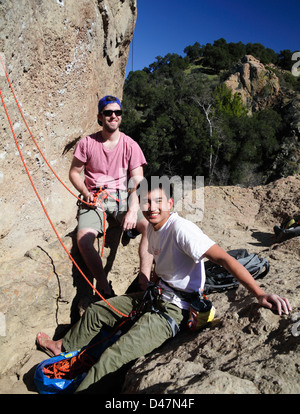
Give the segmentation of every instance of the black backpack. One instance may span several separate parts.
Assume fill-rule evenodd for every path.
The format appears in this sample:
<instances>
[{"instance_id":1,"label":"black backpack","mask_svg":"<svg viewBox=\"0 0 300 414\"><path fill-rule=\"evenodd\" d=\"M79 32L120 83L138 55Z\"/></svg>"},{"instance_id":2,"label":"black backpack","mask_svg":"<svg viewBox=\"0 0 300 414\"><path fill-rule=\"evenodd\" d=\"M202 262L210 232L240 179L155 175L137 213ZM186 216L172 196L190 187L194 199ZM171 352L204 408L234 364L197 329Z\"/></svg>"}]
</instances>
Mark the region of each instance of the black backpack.
<instances>
[{"instance_id":1,"label":"black backpack","mask_svg":"<svg viewBox=\"0 0 300 414\"><path fill-rule=\"evenodd\" d=\"M276 242L282 242L294 237L299 236L300 236L300 216L293 216L295 217L290 217L284 221L281 225L282 226L274 226L274 232L276 236Z\"/></svg>"},{"instance_id":2,"label":"black backpack","mask_svg":"<svg viewBox=\"0 0 300 414\"><path fill-rule=\"evenodd\" d=\"M206 280L204 288L205 295L214 291L223 291L229 289L238 287L239 283L225 268L210 261L205 262ZM226 252L232 256L242 264L249 272L255 279L264 277L269 271L269 264L266 259L260 257L254 253L250 255L246 249L237 249Z\"/></svg>"}]
</instances>

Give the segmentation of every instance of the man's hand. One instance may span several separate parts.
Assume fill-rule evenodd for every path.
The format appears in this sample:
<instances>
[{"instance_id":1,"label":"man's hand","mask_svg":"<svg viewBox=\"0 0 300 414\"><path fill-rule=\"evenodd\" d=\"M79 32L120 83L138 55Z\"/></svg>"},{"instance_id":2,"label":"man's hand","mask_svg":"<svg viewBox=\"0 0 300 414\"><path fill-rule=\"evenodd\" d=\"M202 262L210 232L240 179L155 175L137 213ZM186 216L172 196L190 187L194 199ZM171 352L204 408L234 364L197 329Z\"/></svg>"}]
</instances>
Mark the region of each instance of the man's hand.
<instances>
[{"instance_id":1,"label":"man's hand","mask_svg":"<svg viewBox=\"0 0 300 414\"><path fill-rule=\"evenodd\" d=\"M84 200L87 202L92 204L94 201L94 197L93 193L87 192L86 196L85 194L84 196Z\"/></svg>"},{"instance_id":2,"label":"man's hand","mask_svg":"<svg viewBox=\"0 0 300 414\"><path fill-rule=\"evenodd\" d=\"M289 313L292 309L289 303L288 299L279 297L278 295L274 294L267 294L258 297L258 301L260 305L270 309L273 310L277 310L278 314L281 315L283 310L284 314L289 314Z\"/></svg>"},{"instance_id":3,"label":"man's hand","mask_svg":"<svg viewBox=\"0 0 300 414\"><path fill-rule=\"evenodd\" d=\"M122 223L123 231L130 230L136 227L137 221L137 213L139 209L139 199L136 192L136 189L139 183L143 178L143 167L138 167L130 171L130 184L129 186L131 189L130 195L128 197L128 211L125 216Z\"/></svg>"},{"instance_id":4,"label":"man's hand","mask_svg":"<svg viewBox=\"0 0 300 414\"><path fill-rule=\"evenodd\" d=\"M123 220L122 225L123 231L130 230L136 227L137 219L137 212L133 210L128 210Z\"/></svg>"},{"instance_id":5,"label":"man's hand","mask_svg":"<svg viewBox=\"0 0 300 414\"><path fill-rule=\"evenodd\" d=\"M259 286L255 280L245 267L243 266L235 259L217 245L215 244L206 252L204 256L213 262L218 264L222 266L231 274L256 297L260 305L272 310L277 310L278 314L281 315L282 311L287 315L291 309L288 299L282 298L275 294L266 294L263 289Z\"/></svg>"}]
</instances>

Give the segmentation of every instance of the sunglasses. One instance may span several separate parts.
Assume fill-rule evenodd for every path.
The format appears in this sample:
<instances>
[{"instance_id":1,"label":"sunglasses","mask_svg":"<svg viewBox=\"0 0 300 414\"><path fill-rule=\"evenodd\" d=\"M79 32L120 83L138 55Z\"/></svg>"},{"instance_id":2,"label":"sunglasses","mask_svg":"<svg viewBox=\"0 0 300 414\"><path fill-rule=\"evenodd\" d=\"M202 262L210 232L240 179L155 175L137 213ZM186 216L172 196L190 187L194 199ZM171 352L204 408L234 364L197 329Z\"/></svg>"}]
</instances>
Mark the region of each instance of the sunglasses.
<instances>
[{"instance_id":1,"label":"sunglasses","mask_svg":"<svg viewBox=\"0 0 300 414\"><path fill-rule=\"evenodd\" d=\"M104 110L103 112L102 110L102 114L106 117L108 117L112 116L113 112L116 116L121 116L122 114L122 110Z\"/></svg>"}]
</instances>

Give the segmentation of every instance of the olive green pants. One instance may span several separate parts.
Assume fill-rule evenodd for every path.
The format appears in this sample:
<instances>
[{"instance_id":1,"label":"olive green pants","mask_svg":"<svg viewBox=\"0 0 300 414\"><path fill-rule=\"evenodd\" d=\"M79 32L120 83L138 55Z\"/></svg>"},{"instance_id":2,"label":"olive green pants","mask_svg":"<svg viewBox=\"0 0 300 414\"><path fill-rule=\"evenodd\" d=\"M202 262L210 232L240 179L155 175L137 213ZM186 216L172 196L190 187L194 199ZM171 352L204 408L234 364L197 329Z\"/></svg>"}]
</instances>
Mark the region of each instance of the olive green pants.
<instances>
[{"instance_id":1,"label":"olive green pants","mask_svg":"<svg viewBox=\"0 0 300 414\"><path fill-rule=\"evenodd\" d=\"M166 319L158 313L150 311L143 314L126 333L121 336L117 341L104 351L100 358L89 370L86 376L79 386L76 392L86 391L89 387L97 382L107 374L114 372L129 362L147 354L162 345L165 341L173 336L171 328ZM99 332L103 326L113 327L123 318L103 301L91 304L82 317L78 322L66 335L63 339L63 346L66 351L70 351L79 349L88 344ZM140 303L143 293L114 297L108 302L118 310L127 315L133 310L137 309ZM175 305L166 302L162 302L164 313L172 317L179 326L186 320L186 311L181 310Z\"/></svg>"}]
</instances>

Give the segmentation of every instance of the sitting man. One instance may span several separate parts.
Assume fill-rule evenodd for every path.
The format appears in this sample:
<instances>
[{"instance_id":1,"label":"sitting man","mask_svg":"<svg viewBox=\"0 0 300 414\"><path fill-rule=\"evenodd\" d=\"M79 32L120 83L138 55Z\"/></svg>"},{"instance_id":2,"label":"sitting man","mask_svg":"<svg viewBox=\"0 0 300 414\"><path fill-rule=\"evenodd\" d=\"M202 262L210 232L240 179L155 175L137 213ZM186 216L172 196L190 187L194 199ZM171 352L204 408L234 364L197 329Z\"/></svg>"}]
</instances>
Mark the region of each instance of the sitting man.
<instances>
[{"instance_id":1,"label":"sitting man","mask_svg":"<svg viewBox=\"0 0 300 414\"><path fill-rule=\"evenodd\" d=\"M92 385L96 383L108 373L114 372L127 363L147 354L160 346L168 339L175 335L174 324L181 329L186 328L189 312L189 303L176 294L176 289L184 293L201 292L205 283L204 258L208 259L222 265L254 295L262 306L288 314L291 308L287 299L282 298L275 294L266 294L259 286L247 270L203 233L197 225L181 217L175 212L170 212L173 202L168 188L164 188L156 179L151 184L144 179L140 184L139 188L141 207L144 215L150 224L148 228L149 252L154 255L155 265L155 272L162 295L158 299L158 308L155 312L151 307L142 314L128 331L121 336L115 343L105 350L99 359L88 371L86 376L79 386L76 392L91 390ZM39 333L37 337L37 343L42 349L50 351L56 356L64 350L69 351L78 349L90 342L100 330L104 326L112 327L120 322L121 317L110 305L119 311L128 315L139 307L142 301L143 293L139 292L134 294L120 296L109 299L106 303L102 301L90 305L80 321L61 340L53 341L44 333Z\"/></svg>"},{"instance_id":2,"label":"sitting man","mask_svg":"<svg viewBox=\"0 0 300 414\"><path fill-rule=\"evenodd\" d=\"M87 203L93 203L95 198L98 197L98 208L92 208L83 203L79 210L77 242L80 253L93 276L97 281L102 295L106 298L113 296L113 291L107 280L100 257L94 246L95 238L104 233L104 226L105 216L109 216L116 220L122 227L124 231L135 229L142 234L139 251L140 257L140 284L146 284L150 274L153 258L149 255L147 247L147 222L138 207L138 198L135 192L136 187L143 176L143 167L146 163L144 155L138 144L119 130L122 118L122 112L121 103L118 98L111 96L105 96L98 103L98 121L103 130L80 140L75 150L69 174L70 180L74 186L81 194ZM131 194L128 201L128 188L131 184ZM84 181L80 175L84 169Z\"/></svg>"}]
</instances>

